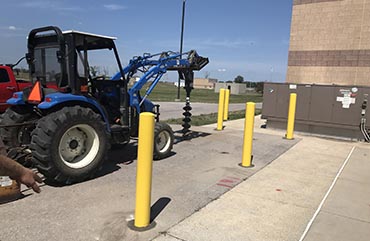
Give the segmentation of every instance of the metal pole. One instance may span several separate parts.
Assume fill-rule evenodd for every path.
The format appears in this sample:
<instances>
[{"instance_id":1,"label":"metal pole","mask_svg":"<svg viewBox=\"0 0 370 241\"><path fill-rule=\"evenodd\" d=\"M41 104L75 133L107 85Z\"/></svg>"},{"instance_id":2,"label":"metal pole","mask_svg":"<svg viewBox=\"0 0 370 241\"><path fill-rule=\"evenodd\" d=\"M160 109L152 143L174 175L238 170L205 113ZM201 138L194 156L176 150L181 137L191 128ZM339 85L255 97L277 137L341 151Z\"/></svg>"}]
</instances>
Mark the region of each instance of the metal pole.
<instances>
[{"instance_id":1,"label":"metal pole","mask_svg":"<svg viewBox=\"0 0 370 241\"><path fill-rule=\"evenodd\" d=\"M215 129L218 131L222 131L223 129L224 108L225 100L225 89L221 88L220 90L219 97L218 114L217 128Z\"/></svg>"},{"instance_id":2,"label":"metal pole","mask_svg":"<svg viewBox=\"0 0 370 241\"><path fill-rule=\"evenodd\" d=\"M182 24L181 29L180 46L180 57L182 57L183 47L183 41L184 25L185 10L185 6L186 0L183 0L182 13ZM178 78L178 88L177 99L180 100L180 75Z\"/></svg>"},{"instance_id":3,"label":"metal pole","mask_svg":"<svg viewBox=\"0 0 370 241\"><path fill-rule=\"evenodd\" d=\"M255 103L251 102L247 102L246 105L245 123L244 126L244 139L242 157L242 161L241 166L244 167L253 167L252 160L252 158L253 136L255 112Z\"/></svg>"},{"instance_id":4,"label":"metal pole","mask_svg":"<svg viewBox=\"0 0 370 241\"><path fill-rule=\"evenodd\" d=\"M226 121L228 120L229 107L230 91L229 89L225 89L225 96L224 111L223 120Z\"/></svg>"},{"instance_id":5,"label":"metal pole","mask_svg":"<svg viewBox=\"0 0 370 241\"><path fill-rule=\"evenodd\" d=\"M153 159L154 137L155 115L152 113L145 112L140 114L140 118L138 146L137 169L136 184L136 202L135 213L134 226L137 228L143 228L149 226L150 222L151 187L152 181L152 165Z\"/></svg>"},{"instance_id":6,"label":"metal pole","mask_svg":"<svg viewBox=\"0 0 370 241\"><path fill-rule=\"evenodd\" d=\"M296 106L297 94L295 93L291 93L290 96L289 109L288 113L287 130L286 135L286 139L291 140L295 138L293 138L294 132L294 126L295 118Z\"/></svg>"}]
</instances>

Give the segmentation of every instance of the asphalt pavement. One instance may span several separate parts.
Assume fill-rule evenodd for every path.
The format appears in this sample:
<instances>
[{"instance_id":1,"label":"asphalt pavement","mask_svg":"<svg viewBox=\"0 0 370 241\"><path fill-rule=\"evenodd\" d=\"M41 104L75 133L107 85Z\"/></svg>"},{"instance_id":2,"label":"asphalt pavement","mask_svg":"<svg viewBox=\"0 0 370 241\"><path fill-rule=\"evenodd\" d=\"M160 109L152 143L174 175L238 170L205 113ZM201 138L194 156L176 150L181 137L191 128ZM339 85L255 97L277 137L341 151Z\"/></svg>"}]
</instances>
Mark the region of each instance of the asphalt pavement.
<instances>
[{"instance_id":1,"label":"asphalt pavement","mask_svg":"<svg viewBox=\"0 0 370 241\"><path fill-rule=\"evenodd\" d=\"M201 209L256 173L290 148L299 140L288 142L277 136L262 133L255 135L255 168L247 169L240 167L243 133L239 130L216 131L212 128L193 127L192 139L183 139L181 133L176 133L176 140L172 156L163 160L155 161L153 165L152 204L152 218L156 225L153 229L145 232L136 232L128 228L128 222L133 219L135 206L136 142L134 141L123 149L111 151L109 155L109 160L94 179L77 184L59 187L55 186L42 186L42 192L38 195L29 190L23 188L24 198L0 206L1 217L0 222L1 227L0 240L4 241L35 240L41 241L58 240L68 241L85 240L151 240ZM173 126L174 130L180 130L181 126Z\"/></svg>"},{"instance_id":2,"label":"asphalt pavement","mask_svg":"<svg viewBox=\"0 0 370 241\"><path fill-rule=\"evenodd\" d=\"M323 138L297 133L294 140L283 140L284 131L259 128L264 123L256 116L253 149L253 157L254 168L240 168L243 137L244 120L229 121L224 123L225 127L223 131L215 131L215 124L193 128L192 139L185 139L177 132L172 156L163 160L154 162L153 169L152 200L152 221L154 228L144 232L133 231L126 225L133 219L135 200L136 142L134 141L124 149L111 151L109 155L109 161L94 179L81 183L63 187L43 186L41 194L37 195L23 187L24 198L10 203L0 205L1 241L36 240L44 241L49 240L100 240L113 241L120 240L145 241L149 240L164 241L231 240L235 241L276 240L370 240L370 184L368 176L370 169L370 147L368 143L351 142ZM180 126L173 126L174 131L181 130Z\"/></svg>"}]
</instances>

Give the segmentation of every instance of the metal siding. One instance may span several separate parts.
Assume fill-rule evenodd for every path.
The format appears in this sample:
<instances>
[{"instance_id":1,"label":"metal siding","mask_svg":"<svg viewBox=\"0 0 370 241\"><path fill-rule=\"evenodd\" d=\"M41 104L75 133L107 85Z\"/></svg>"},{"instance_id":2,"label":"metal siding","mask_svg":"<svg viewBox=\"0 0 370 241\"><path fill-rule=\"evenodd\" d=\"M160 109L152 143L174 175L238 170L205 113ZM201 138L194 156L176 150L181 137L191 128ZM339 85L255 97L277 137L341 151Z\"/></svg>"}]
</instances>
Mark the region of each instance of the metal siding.
<instances>
[{"instance_id":1,"label":"metal siding","mask_svg":"<svg viewBox=\"0 0 370 241\"><path fill-rule=\"evenodd\" d=\"M312 86L310 85L298 85L297 88L297 98L296 115L296 119L299 120L308 120L309 118L310 113L311 95Z\"/></svg>"},{"instance_id":2,"label":"metal siding","mask_svg":"<svg viewBox=\"0 0 370 241\"><path fill-rule=\"evenodd\" d=\"M332 123L340 124L353 125L358 125L360 124L361 116L361 110L362 100L360 92L364 92L361 90L359 90L356 95L354 104L350 104L349 108L344 108L342 102L338 101L337 102L337 97L343 97L343 94L339 91L342 89L352 90L352 87L333 87L334 91L335 99L333 105L333 110Z\"/></svg>"},{"instance_id":3,"label":"metal siding","mask_svg":"<svg viewBox=\"0 0 370 241\"><path fill-rule=\"evenodd\" d=\"M332 87L330 86L318 86L314 85L312 86L311 97L311 102L309 120L319 122L323 122L330 123L332 119L332 110L334 98L334 91Z\"/></svg>"},{"instance_id":4,"label":"metal siding","mask_svg":"<svg viewBox=\"0 0 370 241\"><path fill-rule=\"evenodd\" d=\"M359 90L355 93L352 88L355 86L320 85L311 85L297 84L297 90L289 89L289 84L283 83L265 83L263 105L262 113L264 118L267 118L267 125L276 128L286 128L286 123L289 101L289 95L292 91L297 93L296 126L298 130L313 133L346 137L358 139L362 139L362 135L359 128L361 117L362 104L366 95L368 100L368 105L365 116L367 120L366 128L370 130L370 87L360 86L355 87ZM337 97L343 97L343 93L341 93L340 89L350 89L352 93L351 97L356 99L354 104L350 104L348 108L343 108L343 102L337 101Z\"/></svg>"},{"instance_id":5,"label":"metal siding","mask_svg":"<svg viewBox=\"0 0 370 241\"><path fill-rule=\"evenodd\" d=\"M276 111L276 117L285 118L287 118L288 114L289 104L289 97L290 91L288 87L290 87L287 85L278 85L277 88Z\"/></svg>"},{"instance_id":6,"label":"metal siding","mask_svg":"<svg viewBox=\"0 0 370 241\"><path fill-rule=\"evenodd\" d=\"M266 83L264 86L263 102L262 115L265 116L276 116L276 105L278 92L277 91L277 84L270 83Z\"/></svg>"}]
</instances>

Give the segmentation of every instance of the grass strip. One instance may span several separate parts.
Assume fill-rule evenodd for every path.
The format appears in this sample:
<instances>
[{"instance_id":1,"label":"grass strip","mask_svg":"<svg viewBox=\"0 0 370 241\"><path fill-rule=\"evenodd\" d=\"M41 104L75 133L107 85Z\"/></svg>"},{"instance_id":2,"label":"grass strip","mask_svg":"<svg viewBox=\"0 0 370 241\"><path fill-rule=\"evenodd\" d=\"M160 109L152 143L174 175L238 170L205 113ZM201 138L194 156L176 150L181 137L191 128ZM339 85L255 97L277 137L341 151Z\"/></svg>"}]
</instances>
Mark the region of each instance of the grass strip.
<instances>
[{"instance_id":1,"label":"grass strip","mask_svg":"<svg viewBox=\"0 0 370 241\"><path fill-rule=\"evenodd\" d=\"M212 113L208 114L203 114L196 116L192 116L191 119L192 120L190 124L194 126L198 126L210 124L217 123L217 113ZM229 120L233 120L246 118L245 117L245 110L241 110L237 111L230 111L229 114ZM183 124L183 122L182 118L179 118L175 119L174 118L166 120L167 123L172 124L179 124L179 125ZM262 111L258 109L255 110L255 115L259 115Z\"/></svg>"},{"instance_id":2,"label":"grass strip","mask_svg":"<svg viewBox=\"0 0 370 241\"><path fill-rule=\"evenodd\" d=\"M164 83L160 82L157 85L149 96L150 101L166 101L173 102L177 97L177 87L172 84L168 83ZM208 103L218 103L219 93L215 93L215 90L203 89L195 89L191 91L191 96L190 98L191 102ZM261 93L256 93L250 92L252 93L248 93L237 95L230 95L230 103L237 103L256 102L254 103L262 102L263 97ZM180 101L184 102L186 95L184 88L180 88ZM146 84L143 88L143 90L147 89L150 84ZM142 96L144 91L142 91Z\"/></svg>"}]
</instances>

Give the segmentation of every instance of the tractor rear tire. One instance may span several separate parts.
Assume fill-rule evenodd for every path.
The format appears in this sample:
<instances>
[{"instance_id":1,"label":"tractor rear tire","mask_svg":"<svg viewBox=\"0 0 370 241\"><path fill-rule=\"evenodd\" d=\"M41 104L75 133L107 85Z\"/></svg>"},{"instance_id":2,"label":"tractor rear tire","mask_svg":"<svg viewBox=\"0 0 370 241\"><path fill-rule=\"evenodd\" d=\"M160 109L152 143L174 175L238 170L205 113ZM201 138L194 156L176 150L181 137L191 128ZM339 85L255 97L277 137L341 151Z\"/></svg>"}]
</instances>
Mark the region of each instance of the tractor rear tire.
<instances>
[{"instance_id":1,"label":"tractor rear tire","mask_svg":"<svg viewBox=\"0 0 370 241\"><path fill-rule=\"evenodd\" d=\"M0 128L0 134L5 146L8 148L22 146L20 145L30 144L30 138L31 132L35 126L20 126L18 127L12 127ZM34 120L38 118L32 111L33 110L27 107L23 108L17 107L11 107L6 110L2 115L0 119L0 125L9 125L22 123L26 121Z\"/></svg>"},{"instance_id":2,"label":"tractor rear tire","mask_svg":"<svg viewBox=\"0 0 370 241\"><path fill-rule=\"evenodd\" d=\"M153 159L157 160L165 158L171 155L172 147L173 149L174 137L173 132L171 128L168 124L161 122L157 122L155 123L154 136L154 148Z\"/></svg>"},{"instance_id":3,"label":"tractor rear tire","mask_svg":"<svg viewBox=\"0 0 370 241\"><path fill-rule=\"evenodd\" d=\"M89 108L85 108L78 106L66 107L58 111L46 116L39 120L35 129L32 133L31 148L33 156L32 160L38 169L49 181L66 184L70 184L82 181L92 177L101 166L105 159L106 153L109 148L108 136L105 125L100 116Z\"/></svg>"}]
</instances>

